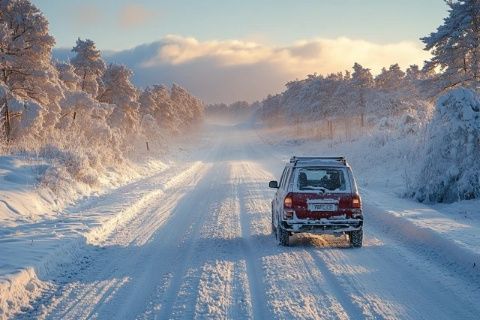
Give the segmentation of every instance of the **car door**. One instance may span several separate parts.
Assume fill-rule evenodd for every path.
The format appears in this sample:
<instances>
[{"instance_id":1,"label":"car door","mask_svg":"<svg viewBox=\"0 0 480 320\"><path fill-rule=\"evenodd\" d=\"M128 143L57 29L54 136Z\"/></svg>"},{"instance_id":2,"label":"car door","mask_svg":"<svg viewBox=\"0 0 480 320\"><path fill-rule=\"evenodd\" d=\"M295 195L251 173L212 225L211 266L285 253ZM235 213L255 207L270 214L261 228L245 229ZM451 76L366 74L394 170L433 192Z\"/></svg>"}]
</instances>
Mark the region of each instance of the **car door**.
<instances>
[{"instance_id":1,"label":"car door","mask_svg":"<svg viewBox=\"0 0 480 320\"><path fill-rule=\"evenodd\" d=\"M279 217L280 217L283 212L284 208L284 199L288 192L288 184L289 178L291 174L292 168L290 167L286 167L283 173L280 181L279 188L277 191L276 196L276 206L275 204L276 210L275 210L277 217L276 221L277 223Z\"/></svg>"},{"instance_id":2,"label":"car door","mask_svg":"<svg viewBox=\"0 0 480 320\"><path fill-rule=\"evenodd\" d=\"M274 224L277 225L277 216L279 209L279 205L282 192L282 185L283 181L285 178L287 170L287 168L284 168L281 177L279 181L279 187L276 192L274 198L272 205L273 212L275 216L276 217L272 217L274 221Z\"/></svg>"}]
</instances>

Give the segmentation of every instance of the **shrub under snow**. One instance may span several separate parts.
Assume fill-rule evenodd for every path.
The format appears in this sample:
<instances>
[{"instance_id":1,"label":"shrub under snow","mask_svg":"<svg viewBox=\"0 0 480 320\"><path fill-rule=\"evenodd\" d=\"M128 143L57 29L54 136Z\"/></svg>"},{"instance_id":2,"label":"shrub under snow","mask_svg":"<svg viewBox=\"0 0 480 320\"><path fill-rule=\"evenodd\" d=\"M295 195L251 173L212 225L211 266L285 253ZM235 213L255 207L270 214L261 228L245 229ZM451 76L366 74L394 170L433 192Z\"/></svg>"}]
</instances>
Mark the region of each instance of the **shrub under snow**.
<instances>
[{"instance_id":1,"label":"shrub under snow","mask_svg":"<svg viewBox=\"0 0 480 320\"><path fill-rule=\"evenodd\" d=\"M433 202L450 202L467 199L480 198L480 96L471 90L463 88L457 88L439 98L434 116L430 125L426 148L426 155L422 170L417 180L414 196L420 201Z\"/></svg>"}]
</instances>

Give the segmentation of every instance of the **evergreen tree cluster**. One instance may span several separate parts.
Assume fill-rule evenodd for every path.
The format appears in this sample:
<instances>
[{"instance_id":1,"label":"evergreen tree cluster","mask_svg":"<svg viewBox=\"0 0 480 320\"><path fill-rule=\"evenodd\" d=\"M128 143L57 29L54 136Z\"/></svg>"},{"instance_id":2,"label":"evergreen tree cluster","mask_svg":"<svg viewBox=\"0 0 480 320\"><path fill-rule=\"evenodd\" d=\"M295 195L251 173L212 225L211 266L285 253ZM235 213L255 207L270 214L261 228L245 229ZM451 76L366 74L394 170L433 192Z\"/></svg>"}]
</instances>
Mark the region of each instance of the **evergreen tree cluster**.
<instances>
[{"instance_id":1,"label":"evergreen tree cluster","mask_svg":"<svg viewBox=\"0 0 480 320\"><path fill-rule=\"evenodd\" d=\"M480 0L448 0L446 2L449 8L449 15L444 19L444 23L438 27L436 31L421 39L425 44L425 49L432 52L433 58L429 61L427 61L424 68L429 71L434 71L439 69L440 73L436 79L440 87L447 88L456 86L473 87L477 90L480 79Z\"/></svg>"}]
</instances>

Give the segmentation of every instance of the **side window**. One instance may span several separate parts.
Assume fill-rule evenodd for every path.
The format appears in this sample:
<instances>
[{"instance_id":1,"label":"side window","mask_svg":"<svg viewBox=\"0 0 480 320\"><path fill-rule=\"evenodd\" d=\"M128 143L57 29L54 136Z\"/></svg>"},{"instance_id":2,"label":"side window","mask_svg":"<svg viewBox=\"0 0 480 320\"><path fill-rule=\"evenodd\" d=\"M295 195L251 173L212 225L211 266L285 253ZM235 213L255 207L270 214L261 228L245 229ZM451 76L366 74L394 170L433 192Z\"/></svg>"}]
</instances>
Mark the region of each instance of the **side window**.
<instances>
[{"instance_id":1,"label":"side window","mask_svg":"<svg viewBox=\"0 0 480 320\"><path fill-rule=\"evenodd\" d=\"M291 177L294 170L293 168L289 168L288 172L286 176L285 183L285 188L287 188L291 180Z\"/></svg>"},{"instance_id":2,"label":"side window","mask_svg":"<svg viewBox=\"0 0 480 320\"><path fill-rule=\"evenodd\" d=\"M292 168L286 168L284 172L284 174L281 181L280 188L285 188L286 185L289 179L288 179L290 175L291 169Z\"/></svg>"},{"instance_id":3,"label":"side window","mask_svg":"<svg viewBox=\"0 0 480 320\"><path fill-rule=\"evenodd\" d=\"M282 174L279 185L280 189L282 187L285 179L286 178L287 168L285 168Z\"/></svg>"}]
</instances>

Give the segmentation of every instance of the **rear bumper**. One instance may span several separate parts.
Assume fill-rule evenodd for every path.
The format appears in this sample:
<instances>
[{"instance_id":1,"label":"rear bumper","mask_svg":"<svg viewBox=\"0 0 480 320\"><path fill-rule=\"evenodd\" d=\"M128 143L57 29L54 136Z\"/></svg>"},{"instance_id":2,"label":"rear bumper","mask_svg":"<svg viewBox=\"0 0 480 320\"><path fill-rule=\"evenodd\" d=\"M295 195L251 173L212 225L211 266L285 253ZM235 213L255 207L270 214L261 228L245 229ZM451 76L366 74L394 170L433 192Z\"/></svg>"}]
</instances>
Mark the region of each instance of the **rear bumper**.
<instances>
[{"instance_id":1,"label":"rear bumper","mask_svg":"<svg viewBox=\"0 0 480 320\"><path fill-rule=\"evenodd\" d=\"M294 233L304 233L327 234L331 234L347 232L361 230L363 227L363 218L358 218L356 219L336 219L328 220L330 219L312 220L286 220L282 221L282 227L287 231Z\"/></svg>"}]
</instances>

